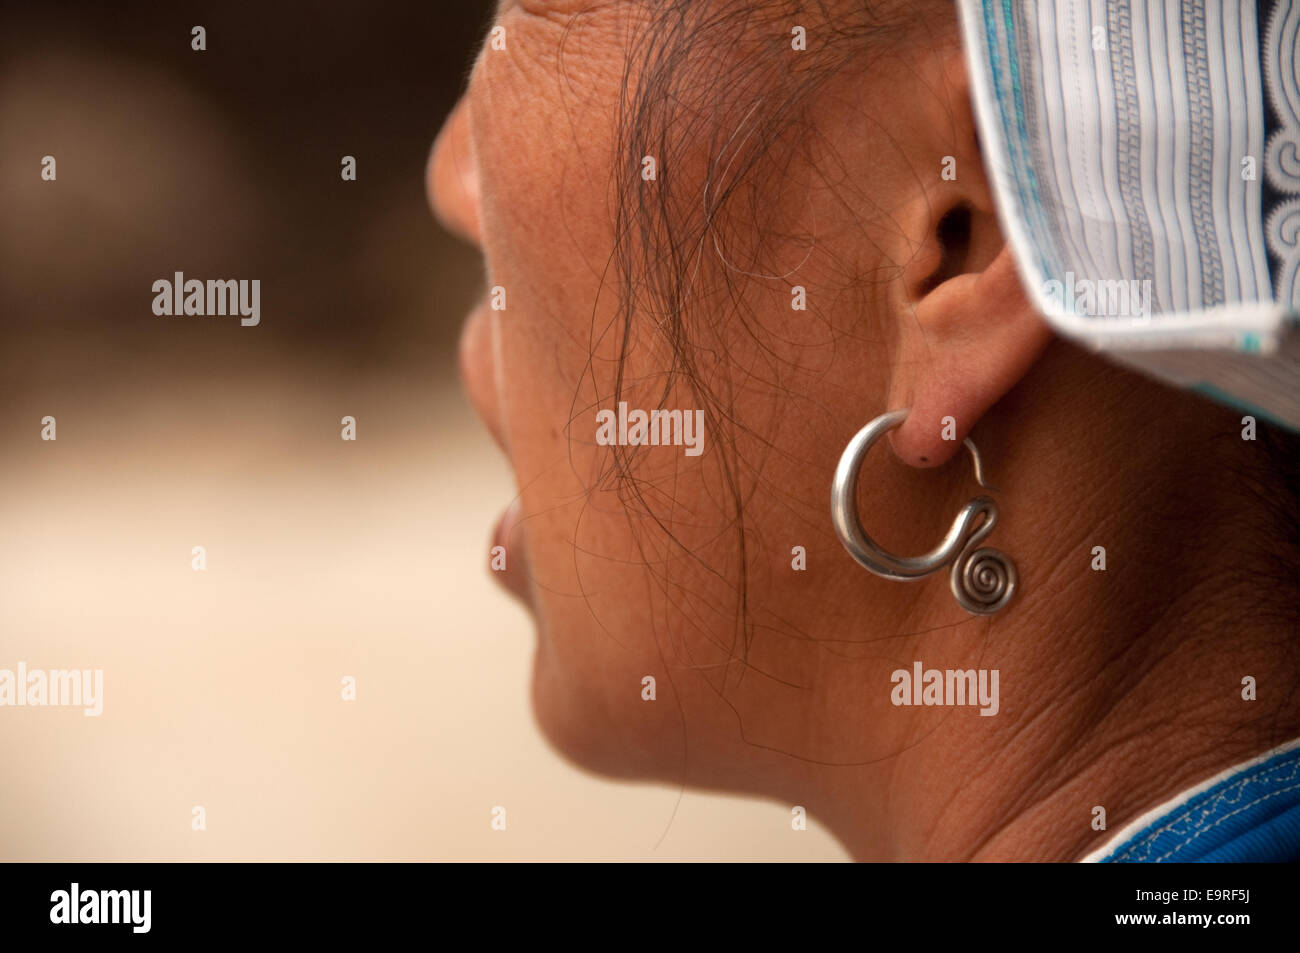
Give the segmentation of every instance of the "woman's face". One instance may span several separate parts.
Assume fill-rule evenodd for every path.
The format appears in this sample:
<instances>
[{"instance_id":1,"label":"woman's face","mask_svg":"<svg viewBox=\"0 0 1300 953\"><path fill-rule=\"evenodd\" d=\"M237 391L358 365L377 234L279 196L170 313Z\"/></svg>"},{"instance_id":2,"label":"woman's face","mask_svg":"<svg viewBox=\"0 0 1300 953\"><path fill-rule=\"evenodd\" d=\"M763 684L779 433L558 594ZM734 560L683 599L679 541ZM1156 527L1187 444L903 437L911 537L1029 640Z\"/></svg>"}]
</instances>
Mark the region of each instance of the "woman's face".
<instances>
[{"instance_id":1,"label":"woman's face","mask_svg":"<svg viewBox=\"0 0 1300 953\"><path fill-rule=\"evenodd\" d=\"M919 722L878 717L889 705L886 691L851 701L860 718L843 720L843 697L898 666L884 635L906 625L909 603L853 565L836 540L827 513L831 474L848 437L885 406L895 326L906 310L908 281L935 264L919 249L932 187L950 143L926 140L952 104L949 92L933 83L952 25L930 19L925 53L901 30L878 48L842 35L832 56L828 24L739 14L685 30L700 42L674 49L649 3L504 2L462 99L435 143L428 174L432 203L442 221L482 247L490 292L468 318L461 346L462 374L473 402L510 460L520 492L493 541L506 549L505 580L537 618L534 708L551 742L579 763L602 772L738 788L771 766L772 751L822 761L857 762L887 755ZM877 501L864 510L894 548L929 548L957 507L943 504L952 475L902 479L885 459ZM618 446L618 401L629 410L702 412L703 434L669 428L681 444ZM640 54L651 48L672 51L671 67L650 66ZM796 24L807 30L806 51L791 48ZM924 514L913 526L891 515ZM597 412L615 412L602 433Z\"/></svg>"}]
</instances>

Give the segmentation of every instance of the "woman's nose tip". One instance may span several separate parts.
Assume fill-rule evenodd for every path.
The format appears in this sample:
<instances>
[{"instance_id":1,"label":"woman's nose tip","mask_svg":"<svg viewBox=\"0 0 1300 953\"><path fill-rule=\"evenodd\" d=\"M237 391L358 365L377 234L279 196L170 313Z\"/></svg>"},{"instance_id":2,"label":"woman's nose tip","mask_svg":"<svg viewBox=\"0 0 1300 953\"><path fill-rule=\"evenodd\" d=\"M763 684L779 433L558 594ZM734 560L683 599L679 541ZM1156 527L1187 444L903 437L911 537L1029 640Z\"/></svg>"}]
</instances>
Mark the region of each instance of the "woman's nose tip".
<instances>
[{"instance_id":1,"label":"woman's nose tip","mask_svg":"<svg viewBox=\"0 0 1300 953\"><path fill-rule=\"evenodd\" d=\"M479 213L479 184L469 132L466 101L463 97L455 106L435 140L426 171L426 188L430 204L435 215L446 228L476 244L481 244Z\"/></svg>"}]
</instances>

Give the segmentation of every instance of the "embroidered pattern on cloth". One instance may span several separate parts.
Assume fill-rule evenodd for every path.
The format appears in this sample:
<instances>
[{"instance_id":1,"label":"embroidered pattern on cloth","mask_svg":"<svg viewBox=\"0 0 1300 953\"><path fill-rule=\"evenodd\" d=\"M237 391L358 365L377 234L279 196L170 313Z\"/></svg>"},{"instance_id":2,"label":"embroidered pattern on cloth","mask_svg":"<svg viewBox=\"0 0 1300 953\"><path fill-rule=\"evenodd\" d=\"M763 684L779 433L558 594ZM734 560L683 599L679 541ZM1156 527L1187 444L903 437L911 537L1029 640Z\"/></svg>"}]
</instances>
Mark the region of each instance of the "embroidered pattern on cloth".
<instances>
[{"instance_id":1,"label":"embroidered pattern on cloth","mask_svg":"<svg viewBox=\"0 0 1300 953\"><path fill-rule=\"evenodd\" d=\"M1294 748L1231 777L1188 799L1185 803L1141 831L1099 860L1103 862L1173 862L1212 859L1207 857L1282 815L1300 809L1300 748Z\"/></svg>"},{"instance_id":2,"label":"embroidered pattern on cloth","mask_svg":"<svg viewBox=\"0 0 1300 953\"><path fill-rule=\"evenodd\" d=\"M1271 104L1281 124L1268 142L1265 167L1270 184L1280 192L1292 195L1300 192L1300 80L1297 76L1297 53L1300 46L1300 6L1285 1L1274 6L1268 25L1264 47L1264 76ZM1292 198L1273 207L1267 218L1266 232L1270 249L1282 263L1278 280L1278 299L1300 309L1300 288L1297 284L1297 272L1300 267L1300 198Z\"/></svg>"},{"instance_id":3,"label":"embroidered pattern on cloth","mask_svg":"<svg viewBox=\"0 0 1300 953\"><path fill-rule=\"evenodd\" d=\"M1106 0L960 0L962 31L983 152L1003 226L1029 298L1059 332L1152 376L1300 430L1300 90L1300 4L1262 0Z\"/></svg>"}]
</instances>

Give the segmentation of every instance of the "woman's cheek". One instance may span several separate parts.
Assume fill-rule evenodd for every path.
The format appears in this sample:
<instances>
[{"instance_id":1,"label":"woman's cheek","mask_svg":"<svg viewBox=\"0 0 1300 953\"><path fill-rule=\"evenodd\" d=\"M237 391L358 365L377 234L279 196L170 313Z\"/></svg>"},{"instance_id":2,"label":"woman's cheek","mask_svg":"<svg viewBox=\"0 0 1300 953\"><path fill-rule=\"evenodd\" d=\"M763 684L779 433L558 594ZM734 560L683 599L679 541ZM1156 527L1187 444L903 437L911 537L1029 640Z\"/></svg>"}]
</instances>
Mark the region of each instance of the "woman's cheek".
<instances>
[{"instance_id":1,"label":"woman's cheek","mask_svg":"<svg viewBox=\"0 0 1300 953\"><path fill-rule=\"evenodd\" d=\"M612 407L619 353L617 276L609 267L613 250L612 189L622 183L613 162L617 95L622 79L622 46L597 49L603 33L591 24L575 26L565 38L565 72L553 54L562 36L554 24L506 11L505 50L484 49L471 76L470 132L478 167L481 221L501 411L523 511L519 532L533 575L540 641L535 664L534 702L539 721L557 748L587 766L619 774L636 773L627 752L657 750L657 732L677 730L670 705L648 705L642 696L644 677L665 678L655 629L665 623L654 563L670 549L640 528L649 522L609 476L615 449L597 442L597 410ZM639 187L649 187L637 166L621 172ZM688 480L674 488L690 510ZM635 406L654 407L648 395L634 395ZM633 361L633 375L654 374Z\"/></svg>"}]
</instances>

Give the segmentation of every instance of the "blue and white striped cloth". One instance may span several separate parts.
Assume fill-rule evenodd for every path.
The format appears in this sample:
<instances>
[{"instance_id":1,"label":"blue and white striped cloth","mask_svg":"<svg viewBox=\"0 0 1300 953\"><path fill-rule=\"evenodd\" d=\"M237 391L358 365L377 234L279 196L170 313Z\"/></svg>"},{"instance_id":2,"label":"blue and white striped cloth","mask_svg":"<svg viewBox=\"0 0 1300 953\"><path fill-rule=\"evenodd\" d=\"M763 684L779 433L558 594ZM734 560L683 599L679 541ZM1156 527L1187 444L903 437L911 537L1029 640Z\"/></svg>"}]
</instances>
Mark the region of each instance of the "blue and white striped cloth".
<instances>
[{"instance_id":1,"label":"blue and white striped cloth","mask_svg":"<svg viewBox=\"0 0 1300 953\"><path fill-rule=\"evenodd\" d=\"M1003 225L1029 296L1059 332L1142 371L1300 430L1300 4L1273 0L961 0L962 28L982 146Z\"/></svg>"}]
</instances>

